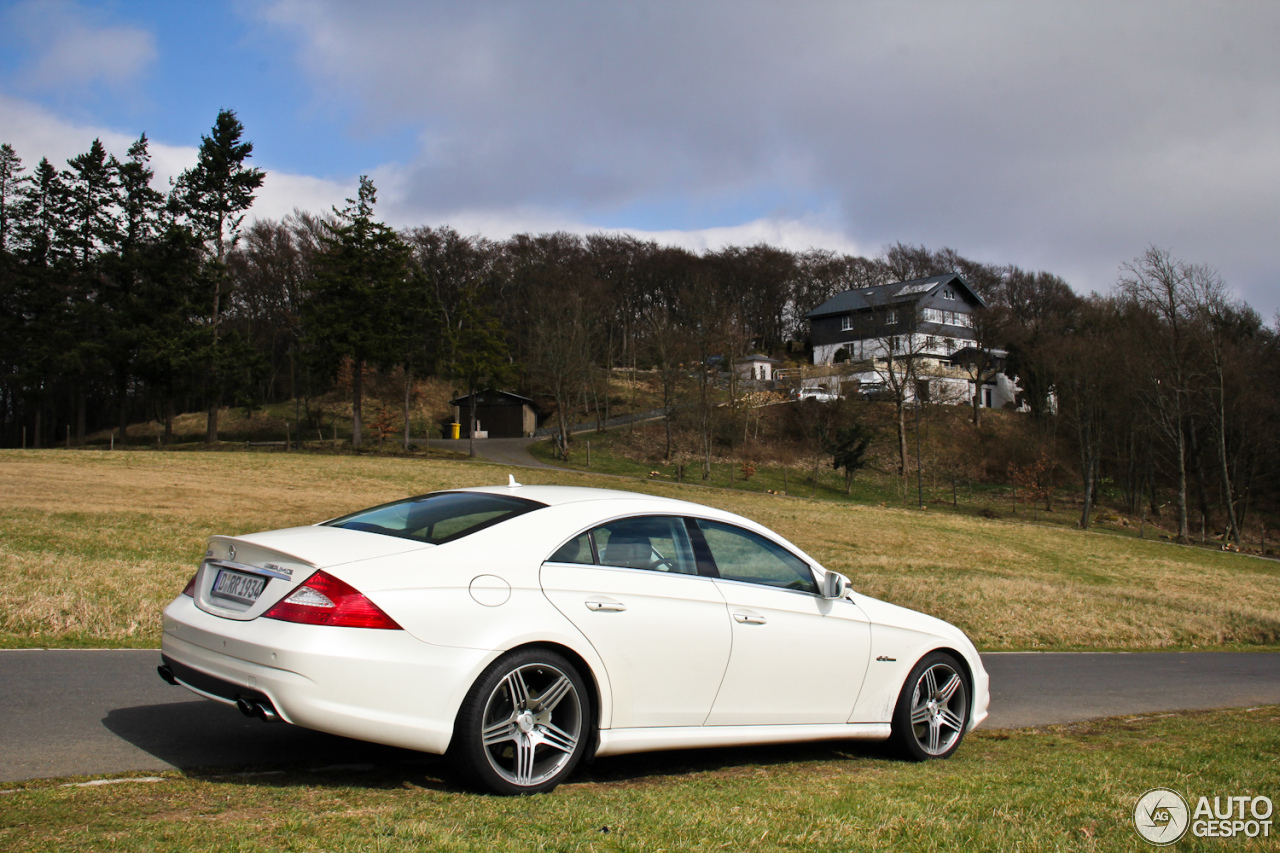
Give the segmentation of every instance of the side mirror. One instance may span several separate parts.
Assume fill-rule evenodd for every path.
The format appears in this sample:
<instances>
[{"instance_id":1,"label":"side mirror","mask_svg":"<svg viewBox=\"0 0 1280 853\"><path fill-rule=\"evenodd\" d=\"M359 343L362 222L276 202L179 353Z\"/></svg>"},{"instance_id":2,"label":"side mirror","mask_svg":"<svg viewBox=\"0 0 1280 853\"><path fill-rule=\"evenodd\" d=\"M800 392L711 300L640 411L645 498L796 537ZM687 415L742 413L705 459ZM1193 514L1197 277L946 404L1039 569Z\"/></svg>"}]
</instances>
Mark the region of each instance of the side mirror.
<instances>
[{"instance_id":1,"label":"side mirror","mask_svg":"<svg viewBox=\"0 0 1280 853\"><path fill-rule=\"evenodd\" d=\"M824 599L837 599L842 598L847 590L849 583L848 579L843 575L833 571L827 571L824 576L822 582L822 595Z\"/></svg>"}]
</instances>

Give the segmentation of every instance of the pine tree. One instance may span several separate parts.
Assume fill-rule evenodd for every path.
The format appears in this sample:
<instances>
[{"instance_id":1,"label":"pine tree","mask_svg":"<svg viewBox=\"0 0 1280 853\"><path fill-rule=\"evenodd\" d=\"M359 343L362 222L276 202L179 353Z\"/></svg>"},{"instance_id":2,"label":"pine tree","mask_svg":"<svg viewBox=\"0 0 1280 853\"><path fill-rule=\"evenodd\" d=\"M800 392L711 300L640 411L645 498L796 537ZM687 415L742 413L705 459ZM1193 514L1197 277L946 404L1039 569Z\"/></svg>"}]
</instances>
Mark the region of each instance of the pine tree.
<instances>
[{"instance_id":1,"label":"pine tree","mask_svg":"<svg viewBox=\"0 0 1280 853\"><path fill-rule=\"evenodd\" d=\"M9 143L0 144L0 257L12 252L12 243L11 234L15 217L20 208L21 191L28 178L20 174L25 170L20 159Z\"/></svg>"},{"instance_id":2,"label":"pine tree","mask_svg":"<svg viewBox=\"0 0 1280 853\"><path fill-rule=\"evenodd\" d=\"M157 268L156 257L172 258L167 247L158 244L160 216L166 198L150 185L154 175L149 163L148 141L144 133L129 149L126 162L117 164L119 213L115 238L116 250L100 260L100 286L97 298L101 311L100 315L103 356L113 376L117 409L118 441L126 443L129 418L130 389L136 380L141 351L154 335L154 326L163 316L162 306L169 301L169 294L159 292L155 284L157 277L169 288L171 275L178 274L182 266L179 262L173 271Z\"/></svg>"},{"instance_id":3,"label":"pine tree","mask_svg":"<svg viewBox=\"0 0 1280 853\"><path fill-rule=\"evenodd\" d=\"M18 253L28 264L38 267L49 267L65 253L57 238L68 229L63 221L67 208L67 190L58 171L46 158L42 158L34 173L20 191L19 212L13 227Z\"/></svg>"},{"instance_id":4,"label":"pine tree","mask_svg":"<svg viewBox=\"0 0 1280 853\"><path fill-rule=\"evenodd\" d=\"M100 140L95 138L89 151L68 160L69 169L63 171L62 179L67 189L67 214L64 222L65 232L59 236L82 267L102 251L115 247L119 241L118 207L120 186L118 172L119 165L114 156L108 155Z\"/></svg>"},{"instance_id":5,"label":"pine tree","mask_svg":"<svg viewBox=\"0 0 1280 853\"><path fill-rule=\"evenodd\" d=\"M77 341L74 289L71 285L75 273L69 248L61 239L74 230L68 223L68 193L60 172L44 157L28 181L20 189L16 215L11 225L17 266L9 289L14 306L13 345L15 351L13 383L24 402L23 409L32 416L32 446L40 446L44 435L43 417L45 404L57 379L66 372L68 356L75 351Z\"/></svg>"},{"instance_id":6,"label":"pine tree","mask_svg":"<svg viewBox=\"0 0 1280 853\"><path fill-rule=\"evenodd\" d=\"M122 248L127 251L153 238L158 230L160 216L165 200L165 195L151 186L155 171L150 166L149 142L144 132L128 149L127 160L118 166L118 176L120 188L120 203L122 211Z\"/></svg>"},{"instance_id":7,"label":"pine tree","mask_svg":"<svg viewBox=\"0 0 1280 853\"><path fill-rule=\"evenodd\" d=\"M305 325L311 344L324 353L332 370L342 358L351 358L352 386L353 447L361 446L363 375L366 364L388 365L402 360L403 316L398 307L405 297L409 279L409 249L392 229L372 218L377 192L368 176L361 176L357 197L340 210L335 208L336 222L326 225L326 233L321 237L322 251L317 258L315 291L307 306Z\"/></svg>"},{"instance_id":8,"label":"pine tree","mask_svg":"<svg viewBox=\"0 0 1280 853\"><path fill-rule=\"evenodd\" d=\"M244 129L233 110L224 109L219 112L210 135L202 137L196 166L181 173L171 197L175 213L190 223L195 234L204 241L210 256L211 268L209 277L213 285L210 328L211 337L208 364L209 399L206 442L217 442L219 408L221 404L223 380L218 350L222 307L227 281L225 266L226 253L236 243L242 221L265 177L265 172L245 165L253 150L252 142L242 141Z\"/></svg>"}]
</instances>

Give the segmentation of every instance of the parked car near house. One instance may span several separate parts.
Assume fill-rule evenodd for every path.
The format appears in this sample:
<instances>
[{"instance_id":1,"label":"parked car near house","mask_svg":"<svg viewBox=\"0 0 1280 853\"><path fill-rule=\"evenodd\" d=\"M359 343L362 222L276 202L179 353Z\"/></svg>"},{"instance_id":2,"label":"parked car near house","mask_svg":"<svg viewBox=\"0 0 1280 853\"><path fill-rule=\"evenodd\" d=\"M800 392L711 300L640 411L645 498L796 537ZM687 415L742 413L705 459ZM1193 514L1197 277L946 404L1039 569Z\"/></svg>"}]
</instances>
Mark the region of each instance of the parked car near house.
<instances>
[{"instance_id":1,"label":"parked car near house","mask_svg":"<svg viewBox=\"0 0 1280 853\"><path fill-rule=\"evenodd\" d=\"M801 388L796 392L795 399L800 400L814 400L820 402L832 402L836 401L840 398L838 394L819 388Z\"/></svg>"},{"instance_id":2,"label":"parked car near house","mask_svg":"<svg viewBox=\"0 0 1280 853\"><path fill-rule=\"evenodd\" d=\"M940 620L862 595L795 545L749 519L699 504L620 491L516 484L436 492L400 500L309 526L238 536L213 536L196 575L165 610L161 676L249 715L345 736L450 756L456 770L482 788L507 795L548 791L569 776L582 758L652 750L834 739L893 740L908 758L947 758L987 715L989 679L973 646L960 630Z\"/></svg>"}]
</instances>

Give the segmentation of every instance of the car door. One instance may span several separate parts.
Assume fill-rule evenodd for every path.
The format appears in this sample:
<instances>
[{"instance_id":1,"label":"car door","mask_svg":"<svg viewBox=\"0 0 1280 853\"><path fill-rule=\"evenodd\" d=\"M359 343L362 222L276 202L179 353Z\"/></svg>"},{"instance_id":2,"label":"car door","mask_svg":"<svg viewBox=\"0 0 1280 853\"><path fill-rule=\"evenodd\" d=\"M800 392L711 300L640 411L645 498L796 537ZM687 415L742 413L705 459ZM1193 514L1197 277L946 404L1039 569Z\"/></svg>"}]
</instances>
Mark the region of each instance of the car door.
<instances>
[{"instance_id":1,"label":"car door","mask_svg":"<svg viewBox=\"0 0 1280 853\"><path fill-rule=\"evenodd\" d=\"M781 545L753 531L723 522L689 519L695 547L707 549L719 576L714 582L727 604L733 639L729 664L706 725L753 725L843 723L849 719L866 673L870 648L870 622L863 612L849 599L823 599L811 566Z\"/></svg>"},{"instance_id":2,"label":"car door","mask_svg":"<svg viewBox=\"0 0 1280 853\"><path fill-rule=\"evenodd\" d=\"M683 518L662 516L643 516L620 519L597 527L568 542L541 567L541 584L550 601L586 636L603 660L613 696L612 728L701 725L709 713L729 659L732 636L723 599L711 577L700 576Z\"/></svg>"}]
</instances>

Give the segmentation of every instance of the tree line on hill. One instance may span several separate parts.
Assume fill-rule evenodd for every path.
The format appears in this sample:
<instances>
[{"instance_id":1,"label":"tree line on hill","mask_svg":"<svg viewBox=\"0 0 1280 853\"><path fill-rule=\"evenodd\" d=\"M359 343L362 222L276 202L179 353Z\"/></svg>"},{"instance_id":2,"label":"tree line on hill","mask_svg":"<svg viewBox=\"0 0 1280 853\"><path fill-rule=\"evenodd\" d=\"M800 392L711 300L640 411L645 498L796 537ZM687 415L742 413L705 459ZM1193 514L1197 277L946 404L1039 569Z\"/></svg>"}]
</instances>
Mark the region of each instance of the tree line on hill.
<instances>
[{"instance_id":1,"label":"tree line on hill","mask_svg":"<svg viewBox=\"0 0 1280 853\"><path fill-rule=\"evenodd\" d=\"M207 441L217 441L220 407L296 400L299 426L315 416L311 403L342 380L351 393L354 445L360 445L365 375L395 376L403 392L406 430L414 377L444 377L466 391L503 386L552 399L564 447L575 410L608 421L617 396L610 383L618 367L648 370L660 392L670 457L674 414L692 421L705 471L715 444L741 431L722 428L724 419L750 422L750 400L726 366L753 351L804 360L808 311L845 290L957 271L987 305L973 320L981 348L1006 350L1005 371L1019 383L1030 432L1071 438L1083 500L1082 526L1102 485L1117 488L1131 513L1171 504L1179 540L1189 540L1194 519L1221 526L1238 545L1249 512L1274 507L1280 492L1280 446L1274 426L1280 413L1280 329L1234 299L1217 273L1155 246L1123 266L1113 294L1080 296L1061 277L898 243L872 259L816 249L796 253L762 244L697 253L626 235L520 234L502 242L462 235L447 226L392 229L375 218L376 188L363 176L355 198L329 213L296 212L282 219L242 222L265 175L248 164L253 149L233 111L223 109L200 146L196 165L179 175L166 194L155 189L145 134L118 160L97 140L60 170L44 158L29 172L10 145L0 146L0 437L4 445L84 444L87 434L112 426L123 443L130 421L158 419L169 443L175 413L206 411ZM824 424L814 435L834 455L849 454L821 436L866 434L846 424ZM908 474L904 449L898 472Z\"/></svg>"}]
</instances>

